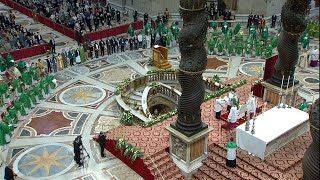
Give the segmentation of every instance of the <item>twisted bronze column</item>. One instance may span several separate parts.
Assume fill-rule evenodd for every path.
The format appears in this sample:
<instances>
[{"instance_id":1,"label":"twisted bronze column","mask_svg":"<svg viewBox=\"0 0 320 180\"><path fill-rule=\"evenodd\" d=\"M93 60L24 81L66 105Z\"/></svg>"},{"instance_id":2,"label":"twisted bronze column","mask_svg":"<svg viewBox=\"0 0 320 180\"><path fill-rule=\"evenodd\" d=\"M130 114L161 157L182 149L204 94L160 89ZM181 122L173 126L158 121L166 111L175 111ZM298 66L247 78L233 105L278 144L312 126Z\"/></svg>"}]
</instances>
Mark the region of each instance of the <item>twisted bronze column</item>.
<instances>
[{"instance_id":1,"label":"twisted bronze column","mask_svg":"<svg viewBox=\"0 0 320 180\"><path fill-rule=\"evenodd\" d=\"M206 36L208 23L205 8L206 0L180 0L180 12L183 19L183 27L179 35L179 44L181 55L181 59L179 67L178 80L181 85L182 91L178 106L178 120L170 126L190 137L208 126L202 122L201 115L201 111L200 107L204 99L205 89L202 74L205 71L207 63L207 53L204 45Z\"/></svg>"},{"instance_id":2,"label":"twisted bronze column","mask_svg":"<svg viewBox=\"0 0 320 180\"><path fill-rule=\"evenodd\" d=\"M279 53L279 57L275 66L275 71L272 77L268 82L275 85L280 87L281 85L283 75L285 76L284 85L285 86L287 85L289 76L290 76L289 83L289 87L291 87L293 83L294 73L295 69L299 56L298 43L300 35L304 32L307 26L306 15L307 17L307 10L309 6L309 0L288 0L282 8L281 14L283 31L281 32L277 46L278 51Z\"/></svg>"},{"instance_id":3,"label":"twisted bronze column","mask_svg":"<svg viewBox=\"0 0 320 180\"><path fill-rule=\"evenodd\" d=\"M303 171L304 175L303 176L303 180L312 180L319 179L320 177L319 169L320 171L319 164L319 150L320 146L319 137L319 99L317 99L315 103L312 106L312 108L310 112L310 130L312 137L313 141L305 152L303 160Z\"/></svg>"}]
</instances>

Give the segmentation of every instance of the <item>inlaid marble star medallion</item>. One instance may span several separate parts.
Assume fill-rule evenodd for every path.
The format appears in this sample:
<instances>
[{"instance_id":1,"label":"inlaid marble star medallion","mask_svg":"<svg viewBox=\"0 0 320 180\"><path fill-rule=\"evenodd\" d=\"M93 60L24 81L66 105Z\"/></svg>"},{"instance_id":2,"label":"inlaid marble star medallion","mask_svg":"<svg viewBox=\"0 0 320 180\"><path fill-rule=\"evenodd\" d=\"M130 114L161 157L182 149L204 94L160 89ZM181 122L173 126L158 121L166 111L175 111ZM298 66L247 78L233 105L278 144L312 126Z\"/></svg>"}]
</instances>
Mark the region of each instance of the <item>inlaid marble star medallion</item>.
<instances>
[{"instance_id":1,"label":"inlaid marble star medallion","mask_svg":"<svg viewBox=\"0 0 320 180\"><path fill-rule=\"evenodd\" d=\"M33 147L29 149L24 152L19 156L18 156L13 165L14 170L18 175L20 177L24 179L47 179L56 177L61 175L69 171L74 165L72 147L65 144L57 143L50 144L46 144Z\"/></svg>"},{"instance_id":2,"label":"inlaid marble star medallion","mask_svg":"<svg viewBox=\"0 0 320 180\"><path fill-rule=\"evenodd\" d=\"M63 149L61 148L60 148L52 153L50 155L49 153L47 149L48 148L44 148L43 153L40 157L40 155L36 155L30 154L29 156L33 157L34 159L34 161L29 162L22 166L28 166L35 165L30 172L26 173L29 175L35 172L41 168L44 168L45 172L46 170L47 175L49 175L51 166L65 166L61 163L57 161L66 157L64 156L57 156L57 154Z\"/></svg>"},{"instance_id":3,"label":"inlaid marble star medallion","mask_svg":"<svg viewBox=\"0 0 320 180\"><path fill-rule=\"evenodd\" d=\"M77 106L83 106L92 105L97 103L104 99L106 95L106 91L101 88L96 86L86 85L82 85L80 86L72 87L68 89L67 89L60 94L60 98L61 102L68 105Z\"/></svg>"}]
</instances>

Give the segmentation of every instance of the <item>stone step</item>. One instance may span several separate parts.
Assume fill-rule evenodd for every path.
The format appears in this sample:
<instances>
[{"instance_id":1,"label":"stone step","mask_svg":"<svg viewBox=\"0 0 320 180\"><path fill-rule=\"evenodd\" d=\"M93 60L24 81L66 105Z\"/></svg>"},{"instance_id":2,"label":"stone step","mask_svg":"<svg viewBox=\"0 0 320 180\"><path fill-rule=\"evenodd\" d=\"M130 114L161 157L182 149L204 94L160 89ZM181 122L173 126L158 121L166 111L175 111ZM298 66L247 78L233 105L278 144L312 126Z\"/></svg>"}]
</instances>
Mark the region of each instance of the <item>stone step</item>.
<instances>
[{"instance_id":1,"label":"stone step","mask_svg":"<svg viewBox=\"0 0 320 180\"><path fill-rule=\"evenodd\" d=\"M239 177L243 178L241 179L252 180L258 180L258 178L257 178L248 172L242 169L237 167L232 169L227 167L226 164L226 158L220 156L212 152L210 152L208 158L212 160L217 163L223 167L225 167L225 169L233 173Z\"/></svg>"},{"instance_id":2,"label":"stone step","mask_svg":"<svg viewBox=\"0 0 320 180\"><path fill-rule=\"evenodd\" d=\"M168 162L172 161L169 156L165 156L165 157L155 162L155 163L156 167L154 165L153 163L149 164L149 166L146 166L151 170L155 170L156 168L157 167L159 167L166 163L170 163Z\"/></svg>"},{"instance_id":3,"label":"stone step","mask_svg":"<svg viewBox=\"0 0 320 180\"><path fill-rule=\"evenodd\" d=\"M131 94L130 97L131 100L134 100L140 102L141 105L141 103L142 97L134 94Z\"/></svg>"},{"instance_id":4,"label":"stone step","mask_svg":"<svg viewBox=\"0 0 320 180\"><path fill-rule=\"evenodd\" d=\"M239 168L245 171L253 176L253 179L273 179L272 177L265 173L261 171L255 167L248 163L238 158L237 159L237 168ZM217 156L219 156L224 159L226 156L226 150L221 148L221 147L214 145L214 146L209 147L210 151L209 157L213 153Z\"/></svg>"},{"instance_id":5,"label":"stone step","mask_svg":"<svg viewBox=\"0 0 320 180\"><path fill-rule=\"evenodd\" d=\"M263 161L261 160L257 157L250 157L247 152L239 148L237 150L237 159L241 160L251 165L260 171L263 172L269 176L269 179L282 179L282 172L277 169L274 167L267 164ZM226 148L219 145L218 146L226 151Z\"/></svg>"},{"instance_id":6,"label":"stone step","mask_svg":"<svg viewBox=\"0 0 320 180\"><path fill-rule=\"evenodd\" d=\"M169 168L168 172L169 173L165 175L164 178L165 180L169 179L167 180L171 179L169 180L173 179L171 180L181 179L185 179L185 178L181 173L178 167L175 166L174 168L173 166L171 171Z\"/></svg>"},{"instance_id":7,"label":"stone step","mask_svg":"<svg viewBox=\"0 0 320 180\"><path fill-rule=\"evenodd\" d=\"M142 97L143 93L138 91L133 91L132 94L138 96Z\"/></svg>"},{"instance_id":8,"label":"stone step","mask_svg":"<svg viewBox=\"0 0 320 180\"><path fill-rule=\"evenodd\" d=\"M211 168L205 164L203 164L198 170L196 174L196 176L197 178L202 180L203 179L201 178L210 180L213 179L226 179L226 178L214 169Z\"/></svg>"},{"instance_id":9,"label":"stone step","mask_svg":"<svg viewBox=\"0 0 320 180\"><path fill-rule=\"evenodd\" d=\"M157 169L151 170L151 174L152 174L156 177L160 177L160 179L162 174L162 177L166 177L169 176L177 170L175 169L178 169L175 164L171 161L172 162L168 162L158 167L157 166L158 170ZM159 173L160 170L160 175Z\"/></svg>"},{"instance_id":10,"label":"stone step","mask_svg":"<svg viewBox=\"0 0 320 180\"><path fill-rule=\"evenodd\" d=\"M164 157L169 156L168 153L164 152L164 150L160 151L157 153L145 159L145 163L147 167L148 165L148 167L154 164L153 163L154 162L156 165L158 161L161 161L161 159L166 158ZM151 158L150 160L151 157L153 161L152 163Z\"/></svg>"},{"instance_id":11,"label":"stone step","mask_svg":"<svg viewBox=\"0 0 320 180\"><path fill-rule=\"evenodd\" d=\"M228 168L227 168L225 164L221 164L210 158L207 158L204 162L204 164L211 168L211 169L216 171L227 179L238 180L242 180L242 177L237 174L234 169Z\"/></svg>"}]
</instances>

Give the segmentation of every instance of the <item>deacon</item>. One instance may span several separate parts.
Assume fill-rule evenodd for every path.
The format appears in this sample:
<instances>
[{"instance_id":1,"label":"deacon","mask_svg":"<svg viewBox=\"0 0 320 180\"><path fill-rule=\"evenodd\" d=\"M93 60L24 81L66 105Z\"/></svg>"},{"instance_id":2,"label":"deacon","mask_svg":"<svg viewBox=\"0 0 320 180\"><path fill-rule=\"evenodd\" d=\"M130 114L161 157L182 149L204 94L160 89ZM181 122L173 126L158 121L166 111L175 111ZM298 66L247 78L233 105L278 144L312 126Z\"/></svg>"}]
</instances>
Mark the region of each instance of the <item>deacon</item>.
<instances>
[{"instance_id":1,"label":"deacon","mask_svg":"<svg viewBox=\"0 0 320 180\"><path fill-rule=\"evenodd\" d=\"M230 141L226 146L227 150L226 165L228 167L235 168L236 166L236 153L237 145L234 141L232 137L231 136Z\"/></svg>"}]
</instances>

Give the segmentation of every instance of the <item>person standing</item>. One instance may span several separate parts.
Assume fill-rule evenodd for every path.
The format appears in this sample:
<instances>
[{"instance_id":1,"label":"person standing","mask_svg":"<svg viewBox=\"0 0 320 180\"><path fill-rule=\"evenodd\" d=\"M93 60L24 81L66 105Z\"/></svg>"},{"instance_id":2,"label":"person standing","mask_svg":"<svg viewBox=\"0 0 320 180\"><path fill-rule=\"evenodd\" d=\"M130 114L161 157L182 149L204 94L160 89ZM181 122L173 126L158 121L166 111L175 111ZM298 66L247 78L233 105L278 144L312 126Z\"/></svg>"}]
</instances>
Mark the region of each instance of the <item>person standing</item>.
<instances>
[{"instance_id":1,"label":"person standing","mask_svg":"<svg viewBox=\"0 0 320 180\"><path fill-rule=\"evenodd\" d=\"M52 59L52 64L54 73L58 72L57 71L57 64L58 64L56 56L53 56Z\"/></svg>"},{"instance_id":2,"label":"person standing","mask_svg":"<svg viewBox=\"0 0 320 180\"><path fill-rule=\"evenodd\" d=\"M104 56L105 54L105 42L101 39L99 43L100 50L101 52L101 56Z\"/></svg>"},{"instance_id":3,"label":"person standing","mask_svg":"<svg viewBox=\"0 0 320 180\"><path fill-rule=\"evenodd\" d=\"M116 12L117 21L120 25L121 16L120 15L120 11L118 9Z\"/></svg>"},{"instance_id":4,"label":"person standing","mask_svg":"<svg viewBox=\"0 0 320 180\"><path fill-rule=\"evenodd\" d=\"M106 41L107 51L107 55L111 55L111 45L112 47L111 43L111 39L110 41L108 37Z\"/></svg>"},{"instance_id":5,"label":"person standing","mask_svg":"<svg viewBox=\"0 0 320 180\"><path fill-rule=\"evenodd\" d=\"M12 167L11 169L8 165L7 167L6 165L4 175L4 180L14 180L17 175L16 175L12 169Z\"/></svg>"},{"instance_id":6,"label":"person standing","mask_svg":"<svg viewBox=\"0 0 320 180\"><path fill-rule=\"evenodd\" d=\"M124 38L122 36L120 40L119 39L119 44L121 48L121 52L125 52L125 45L126 43Z\"/></svg>"},{"instance_id":7,"label":"person standing","mask_svg":"<svg viewBox=\"0 0 320 180\"><path fill-rule=\"evenodd\" d=\"M233 104L230 110L228 117L229 127L231 130L235 128L236 126L237 119L238 115L238 110L236 106L236 105Z\"/></svg>"},{"instance_id":8,"label":"person standing","mask_svg":"<svg viewBox=\"0 0 320 180\"><path fill-rule=\"evenodd\" d=\"M51 40L50 38L49 44L51 49L51 53L53 54L57 53L56 52L55 46L56 46L54 38L52 38Z\"/></svg>"},{"instance_id":9,"label":"person standing","mask_svg":"<svg viewBox=\"0 0 320 180\"><path fill-rule=\"evenodd\" d=\"M228 167L235 168L237 166L236 163L236 154L237 144L234 142L232 137L231 136L230 141L226 146L227 150L226 165Z\"/></svg>"},{"instance_id":10,"label":"person standing","mask_svg":"<svg viewBox=\"0 0 320 180\"><path fill-rule=\"evenodd\" d=\"M216 99L215 105L215 109L216 115L215 114L216 119L219 119L217 120L221 119L221 113L223 106L225 102L223 98L222 97L218 97L220 98Z\"/></svg>"},{"instance_id":11,"label":"person standing","mask_svg":"<svg viewBox=\"0 0 320 180\"><path fill-rule=\"evenodd\" d=\"M257 102L255 96L254 97L253 93L252 91L249 95L249 97L247 103L247 113L249 113L250 120L251 119L252 119L256 112L257 104Z\"/></svg>"},{"instance_id":12,"label":"person standing","mask_svg":"<svg viewBox=\"0 0 320 180\"><path fill-rule=\"evenodd\" d=\"M97 58L99 57L99 46L97 42L94 43L94 50L96 59Z\"/></svg>"},{"instance_id":13,"label":"person standing","mask_svg":"<svg viewBox=\"0 0 320 180\"><path fill-rule=\"evenodd\" d=\"M315 67L319 66L318 65L319 57L319 50L316 45L315 47L314 45L314 50L313 48L310 52L310 66Z\"/></svg>"},{"instance_id":14,"label":"person standing","mask_svg":"<svg viewBox=\"0 0 320 180\"><path fill-rule=\"evenodd\" d=\"M74 64L74 56L75 58L74 53L74 51L71 47L70 50L68 52L68 56L70 64L70 66L73 66Z\"/></svg>"},{"instance_id":15,"label":"person standing","mask_svg":"<svg viewBox=\"0 0 320 180\"><path fill-rule=\"evenodd\" d=\"M98 139L100 147L101 155L101 157L105 157L104 151L105 147L106 137L103 133L104 132L100 132Z\"/></svg>"},{"instance_id":16,"label":"person standing","mask_svg":"<svg viewBox=\"0 0 320 180\"><path fill-rule=\"evenodd\" d=\"M299 110L306 112L308 107L307 102L306 104L306 99L303 99L303 100L299 106Z\"/></svg>"},{"instance_id":17,"label":"person standing","mask_svg":"<svg viewBox=\"0 0 320 180\"><path fill-rule=\"evenodd\" d=\"M48 74L52 73L52 61L49 57L48 55L46 60L47 64L47 70Z\"/></svg>"},{"instance_id":18,"label":"person standing","mask_svg":"<svg viewBox=\"0 0 320 180\"><path fill-rule=\"evenodd\" d=\"M64 48L62 54L63 62L63 66L64 68L68 68L68 55L66 51L65 50Z\"/></svg>"}]
</instances>

